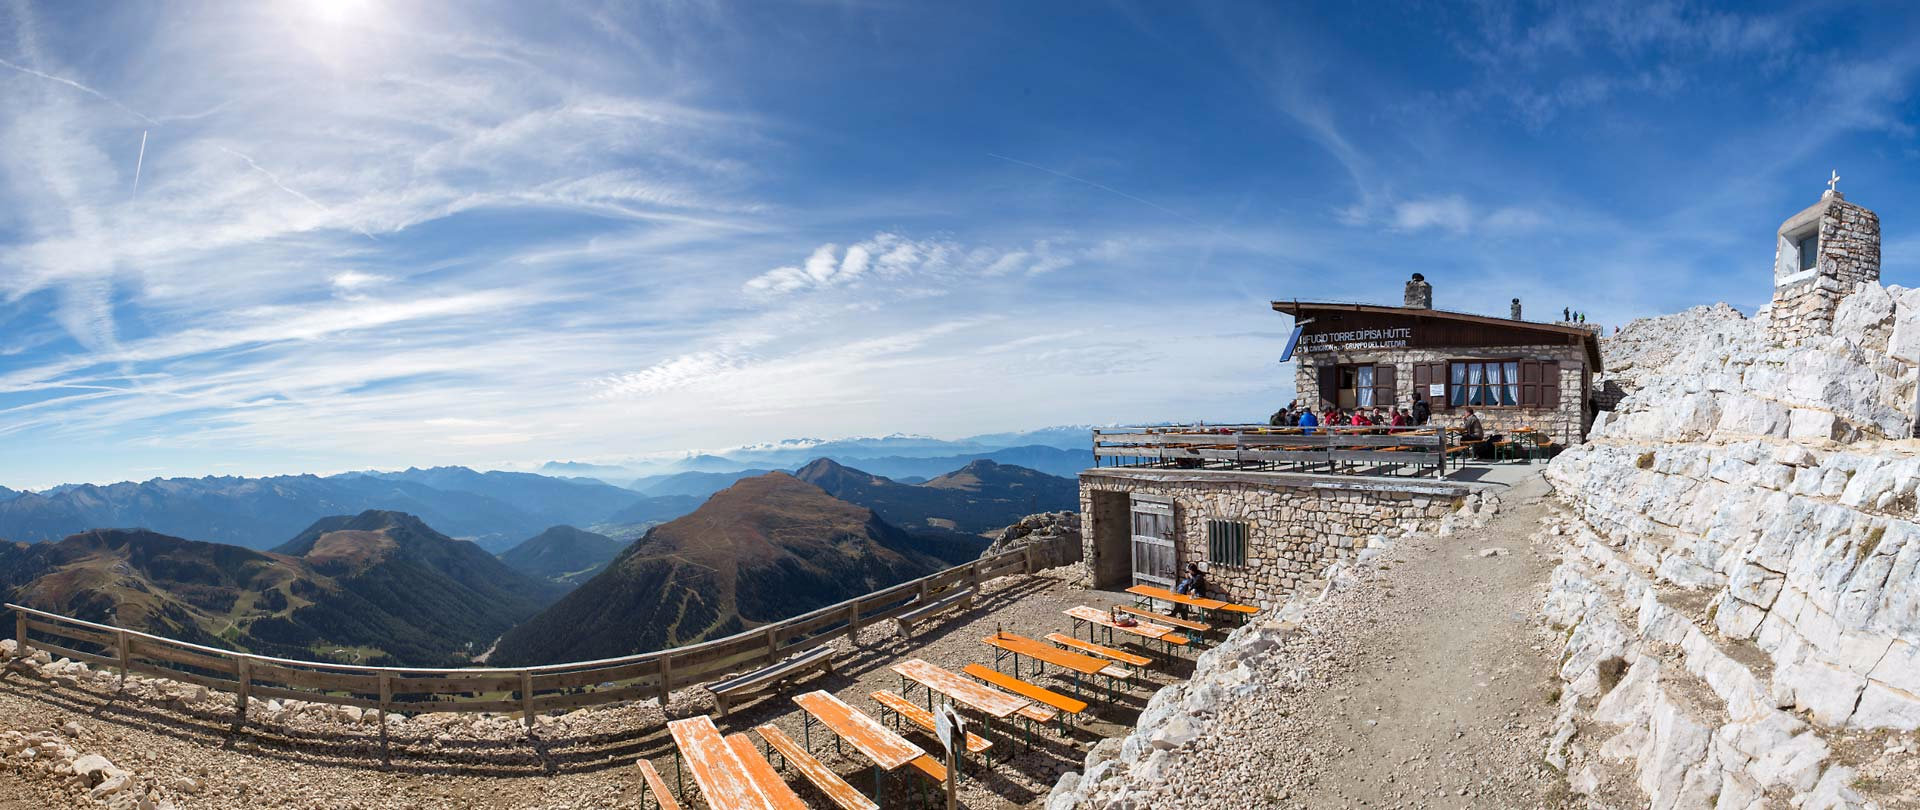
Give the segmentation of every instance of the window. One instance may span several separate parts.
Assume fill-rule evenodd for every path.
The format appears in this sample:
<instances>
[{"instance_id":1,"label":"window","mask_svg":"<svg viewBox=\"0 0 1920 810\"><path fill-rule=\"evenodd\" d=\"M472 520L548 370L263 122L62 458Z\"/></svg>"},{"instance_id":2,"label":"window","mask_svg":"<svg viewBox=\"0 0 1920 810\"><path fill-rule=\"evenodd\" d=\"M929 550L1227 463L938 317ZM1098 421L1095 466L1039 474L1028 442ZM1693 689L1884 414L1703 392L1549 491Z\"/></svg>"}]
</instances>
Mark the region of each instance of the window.
<instances>
[{"instance_id":1,"label":"window","mask_svg":"<svg viewBox=\"0 0 1920 810\"><path fill-rule=\"evenodd\" d=\"M1246 562L1246 548L1249 523L1239 521L1218 520L1207 520L1209 550L1209 563L1231 566L1244 566Z\"/></svg>"},{"instance_id":2,"label":"window","mask_svg":"<svg viewBox=\"0 0 1920 810\"><path fill-rule=\"evenodd\" d=\"M1352 365L1322 366L1320 370L1320 395L1322 408L1332 407L1349 410L1360 407L1393 407L1397 403L1395 366L1388 364L1372 365Z\"/></svg>"},{"instance_id":3,"label":"window","mask_svg":"<svg viewBox=\"0 0 1920 810\"><path fill-rule=\"evenodd\" d=\"M1531 407L1554 408L1559 404L1559 367L1557 361L1507 360L1453 361L1449 364L1448 406L1453 407L1499 408L1514 407Z\"/></svg>"},{"instance_id":4,"label":"window","mask_svg":"<svg viewBox=\"0 0 1920 810\"><path fill-rule=\"evenodd\" d=\"M1818 242L1818 234L1816 230L1802 237L1797 241L1798 259L1798 266L1801 271L1814 269L1817 264Z\"/></svg>"}]
</instances>

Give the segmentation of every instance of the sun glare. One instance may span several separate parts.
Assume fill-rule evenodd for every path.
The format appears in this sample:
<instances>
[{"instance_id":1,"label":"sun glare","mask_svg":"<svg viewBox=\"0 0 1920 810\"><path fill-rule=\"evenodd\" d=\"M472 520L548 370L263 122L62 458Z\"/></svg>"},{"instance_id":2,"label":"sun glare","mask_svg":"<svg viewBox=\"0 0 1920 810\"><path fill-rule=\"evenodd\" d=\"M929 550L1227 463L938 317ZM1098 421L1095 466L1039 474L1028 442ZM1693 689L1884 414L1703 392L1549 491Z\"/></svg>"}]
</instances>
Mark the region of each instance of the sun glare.
<instances>
[{"instance_id":1,"label":"sun glare","mask_svg":"<svg viewBox=\"0 0 1920 810\"><path fill-rule=\"evenodd\" d=\"M372 5L371 0L304 0L303 4L308 13L319 20L329 23L343 23L363 18Z\"/></svg>"}]
</instances>

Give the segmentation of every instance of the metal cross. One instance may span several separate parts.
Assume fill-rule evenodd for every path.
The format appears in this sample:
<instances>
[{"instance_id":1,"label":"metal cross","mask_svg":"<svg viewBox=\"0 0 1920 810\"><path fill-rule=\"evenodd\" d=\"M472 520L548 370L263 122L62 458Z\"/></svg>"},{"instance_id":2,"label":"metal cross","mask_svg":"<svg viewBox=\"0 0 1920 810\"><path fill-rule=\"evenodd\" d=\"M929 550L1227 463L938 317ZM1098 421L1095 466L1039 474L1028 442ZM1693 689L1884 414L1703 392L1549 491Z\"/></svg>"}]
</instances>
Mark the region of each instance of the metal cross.
<instances>
[{"instance_id":1,"label":"metal cross","mask_svg":"<svg viewBox=\"0 0 1920 810\"><path fill-rule=\"evenodd\" d=\"M1831 177L1829 181L1829 191L1831 192L1837 190L1835 188L1840 178L1836 170L1831 172Z\"/></svg>"}]
</instances>

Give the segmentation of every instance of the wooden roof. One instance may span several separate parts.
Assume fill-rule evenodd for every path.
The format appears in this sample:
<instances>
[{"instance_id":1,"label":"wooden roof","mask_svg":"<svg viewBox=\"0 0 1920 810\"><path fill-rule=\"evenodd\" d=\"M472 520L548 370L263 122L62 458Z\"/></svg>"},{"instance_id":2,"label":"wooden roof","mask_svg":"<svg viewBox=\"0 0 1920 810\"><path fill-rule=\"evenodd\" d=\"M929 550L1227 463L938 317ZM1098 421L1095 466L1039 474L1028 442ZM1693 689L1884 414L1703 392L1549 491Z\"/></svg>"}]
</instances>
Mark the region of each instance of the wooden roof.
<instances>
[{"instance_id":1,"label":"wooden roof","mask_svg":"<svg viewBox=\"0 0 1920 810\"><path fill-rule=\"evenodd\" d=\"M1566 343L1570 337L1578 339L1585 348L1592 371L1597 374L1604 370L1599 348L1599 332L1582 327L1495 317L1429 308L1364 304L1342 302L1283 301L1271 301L1273 311L1297 317L1316 312L1349 312L1441 320L1539 333L1550 338L1542 343Z\"/></svg>"}]
</instances>

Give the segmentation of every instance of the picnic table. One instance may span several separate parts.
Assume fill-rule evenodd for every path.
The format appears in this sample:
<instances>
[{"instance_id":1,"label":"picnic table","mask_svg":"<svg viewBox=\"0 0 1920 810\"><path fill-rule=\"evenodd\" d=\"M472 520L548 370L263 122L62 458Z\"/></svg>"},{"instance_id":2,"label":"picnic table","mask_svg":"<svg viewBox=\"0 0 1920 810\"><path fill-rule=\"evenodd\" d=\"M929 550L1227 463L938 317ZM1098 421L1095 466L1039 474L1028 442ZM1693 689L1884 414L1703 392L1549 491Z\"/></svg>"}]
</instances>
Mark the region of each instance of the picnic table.
<instances>
[{"instance_id":1,"label":"picnic table","mask_svg":"<svg viewBox=\"0 0 1920 810\"><path fill-rule=\"evenodd\" d=\"M1259 611L1257 607L1201 597L1179 594L1166 589L1148 585L1136 585L1128 588L1127 592L1151 601L1158 600L1185 605L1203 610L1233 614L1243 618Z\"/></svg>"},{"instance_id":2,"label":"picnic table","mask_svg":"<svg viewBox=\"0 0 1920 810\"><path fill-rule=\"evenodd\" d=\"M1112 681L1115 676L1123 676L1127 673L1117 665L1097 657L1073 652L1029 638L1002 631L982 639L983 643L995 648L994 664L997 669L1003 656L1010 653L1013 657L1014 675L1020 674L1020 657L1024 655L1036 662L1036 672L1043 672L1045 664L1052 664L1073 673L1074 695L1081 696L1081 676L1099 674L1107 676L1110 699L1114 691Z\"/></svg>"},{"instance_id":3,"label":"picnic table","mask_svg":"<svg viewBox=\"0 0 1920 810\"><path fill-rule=\"evenodd\" d=\"M810 732L813 722L818 721L835 735L836 750L844 740L875 764L875 796L882 795L882 776L927 755L926 751L888 728L868 715L846 704L830 693L822 689L795 696L794 701L803 711L803 746L811 752Z\"/></svg>"},{"instance_id":4,"label":"picnic table","mask_svg":"<svg viewBox=\"0 0 1920 810\"><path fill-rule=\"evenodd\" d=\"M1138 621L1131 625L1124 625L1115 621L1107 611L1082 605L1066 609L1064 613L1079 622L1086 622L1089 626L1089 640L1097 627L1105 627L1110 641L1115 631L1129 634L1148 642L1160 641L1171 656L1173 645L1185 645L1188 638L1176 632L1174 628L1145 621Z\"/></svg>"},{"instance_id":5,"label":"picnic table","mask_svg":"<svg viewBox=\"0 0 1920 810\"><path fill-rule=\"evenodd\" d=\"M668 727L677 747L676 767L683 756L693 779L712 810L803 810L806 805L777 776L762 758L755 768L741 757L749 751L754 758L760 758L749 742L744 750L724 739L709 717L703 715L669 722Z\"/></svg>"},{"instance_id":6,"label":"picnic table","mask_svg":"<svg viewBox=\"0 0 1920 810\"><path fill-rule=\"evenodd\" d=\"M1031 700L988 687L921 659L912 659L889 668L902 677L903 693L907 690L907 681L913 681L928 690L928 709L932 710L932 693L937 692L957 703L993 719L1004 719L1031 704Z\"/></svg>"}]
</instances>

